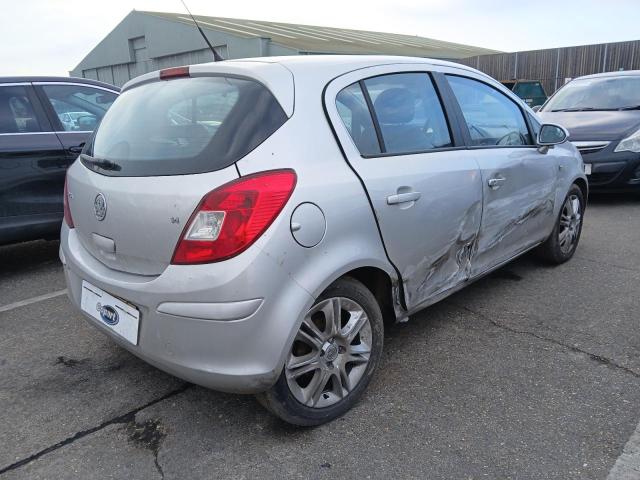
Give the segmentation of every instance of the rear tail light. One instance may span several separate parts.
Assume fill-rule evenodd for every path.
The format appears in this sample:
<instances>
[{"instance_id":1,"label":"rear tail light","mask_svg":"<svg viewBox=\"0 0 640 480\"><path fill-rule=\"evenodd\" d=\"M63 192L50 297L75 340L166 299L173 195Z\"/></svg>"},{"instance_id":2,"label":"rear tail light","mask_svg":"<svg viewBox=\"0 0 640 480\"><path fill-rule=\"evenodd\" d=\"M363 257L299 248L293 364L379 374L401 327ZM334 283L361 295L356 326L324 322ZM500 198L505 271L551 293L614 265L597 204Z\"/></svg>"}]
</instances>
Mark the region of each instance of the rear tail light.
<instances>
[{"instance_id":1,"label":"rear tail light","mask_svg":"<svg viewBox=\"0 0 640 480\"><path fill-rule=\"evenodd\" d=\"M295 188L297 178L294 170L273 170L243 177L226 184L212 191L205 196L189 220L176 247L172 260L172 264L194 264L215 262L231 258L248 248L272 223L282 210Z\"/></svg>"},{"instance_id":2,"label":"rear tail light","mask_svg":"<svg viewBox=\"0 0 640 480\"><path fill-rule=\"evenodd\" d=\"M67 184L67 177L65 177L64 189L63 198L63 204L64 220L69 228L74 228L74 224L71 213L69 205L69 194Z\"/></svg>"}]
</instances>

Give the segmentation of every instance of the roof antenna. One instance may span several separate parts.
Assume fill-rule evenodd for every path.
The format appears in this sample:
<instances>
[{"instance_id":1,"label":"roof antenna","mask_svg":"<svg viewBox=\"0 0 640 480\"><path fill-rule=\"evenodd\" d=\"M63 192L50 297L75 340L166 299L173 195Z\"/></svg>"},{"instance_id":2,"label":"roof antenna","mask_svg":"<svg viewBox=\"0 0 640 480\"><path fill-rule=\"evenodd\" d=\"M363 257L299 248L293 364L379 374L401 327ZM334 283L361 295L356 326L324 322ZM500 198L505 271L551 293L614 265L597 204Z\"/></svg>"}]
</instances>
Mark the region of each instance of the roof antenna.
<instances>
[{"instance_id":1,"label":"roof antenna","mask_svg":"<svg viewBox=\"0 0 640 480\"><path fill-rule=\"evenodd\" d=\"M190 11L187 5L184 0L180 0L189 14L192 20L205 41L209 48L213 54L214 62L223 61L224 59L216 52L198 23Z\"/></svg>"}]
</instances>

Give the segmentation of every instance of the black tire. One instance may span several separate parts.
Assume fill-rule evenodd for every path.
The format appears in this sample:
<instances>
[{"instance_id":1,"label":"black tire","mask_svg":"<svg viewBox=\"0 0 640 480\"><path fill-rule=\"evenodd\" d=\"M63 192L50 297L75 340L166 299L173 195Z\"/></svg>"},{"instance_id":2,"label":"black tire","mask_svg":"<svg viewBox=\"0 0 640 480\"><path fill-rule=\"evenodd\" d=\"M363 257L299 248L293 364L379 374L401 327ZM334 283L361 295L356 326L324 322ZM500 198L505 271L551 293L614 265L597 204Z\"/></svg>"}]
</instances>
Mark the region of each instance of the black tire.
<instances>
[{"instance_id":1,"label":"black tire","mask_svg":"<svg viewBox=\"0 0 640 480\"><path fill-rule=\"evenodd\" d=\"M300 426L313 426L323 424L343 415L357 402L369 383L379 363L382 354L384 333L383 318L379 304L373 294L359 281L349 277L343 277L330 285L316 301L314 306L334 297L342 297L356 302L366 314L369 321L371 336L371 346L367 366L353 389L341 399L329 406L320 408L308 406L300 402L291 390L286 375L286 369L284 368L276 384L266 392L257 395L258 402L271 412L286 422Z\"/></svg>"},{"instance_id":2,"label":"black tire","mask_svg":"<svg viewBox=\"0 0 640 480\"><path fill-rule=\"evenodd\" d=\"M582 230L585 207L585 200L582 191L575 183L570 189L561 207L552 232L548 239L537 249L538 257L547 263L554 265L559 265L571 259L575 252L579 242ZM575 236L569 248L562 246L560 236L563 230L563 217L567 203L573 197L578 199L580 207L580 218L578 224L575 229Z\"/></svg>"}]
</instances>

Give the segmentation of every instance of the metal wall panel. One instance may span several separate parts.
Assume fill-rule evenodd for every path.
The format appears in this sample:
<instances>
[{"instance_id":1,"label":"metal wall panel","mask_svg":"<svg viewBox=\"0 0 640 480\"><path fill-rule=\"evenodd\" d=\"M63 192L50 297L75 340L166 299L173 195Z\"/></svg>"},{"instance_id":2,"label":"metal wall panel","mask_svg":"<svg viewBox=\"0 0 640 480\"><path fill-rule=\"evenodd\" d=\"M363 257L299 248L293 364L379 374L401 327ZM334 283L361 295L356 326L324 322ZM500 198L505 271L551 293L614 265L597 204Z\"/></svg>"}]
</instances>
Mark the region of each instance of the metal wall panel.
<instances>
[{"instance_id":1,"label":"metal wall panel","mask_svg":"<svg viewBox=\"0 0 640 480\"><path fill-rule=\"evenodd\" d=\"M116 65L112 66L112 71L114 80L113 84L119 86L123 86L129 79L130 81L128 64L122 64L120 65Z\"/></svg>"},{"instance_id":2,"label":"metal wall panel","mask_svg":"<svg viewBox=\"0 0 640 480\"><path fill-rule=\"evenodd\" d=\"M94 80L98 80L97 73L96 69L87 69L82 71L82 77L85 78Z\"/></svg>"},{"instance_id":3,"label":"metal wall panel","mask_svg":"<svg viewBox=\"0 0 640 480\"><path fill-rule=\"evenodd\" d=\"M97 72L98 80L111 84L114 84L114 80L113 75L112 68L111 66L107 66L105 67L101 67L97 69Z\"/></svg>"},{"instance_id":4,"label":"metal wall panel","mask_svg":"<svg viewBox=\"0 0 640 480\"><path fill-rule=\"evenodd\" d=\"M204 63L213 61L213 53L207 48L204 49L188 52L156 58L152 59L152 70L157 70L170 67L195 64L200 63ZM216 48L217 53L223 53L220 49Z\"/></svg>"},{"instance_id":5,"label":"metal wall panel","mask_svg":"<svg viewBox=\"0 0 640 480\"><path fill-rule=\"evenodd\" d=\"M148 72L170 67L210 62L214 60L211 51L207 48L178 54L155 58L148 58L146 48L140 38L136 38L132 43L133 56L136 60L136 62L84 70L82 72L83 78L90 78L106 82L118 86L123 86L126 82L135 77ZM217 53L224 58L228 58L228 50L226 45L214 47Z\"/></svg>"}]
</instances>

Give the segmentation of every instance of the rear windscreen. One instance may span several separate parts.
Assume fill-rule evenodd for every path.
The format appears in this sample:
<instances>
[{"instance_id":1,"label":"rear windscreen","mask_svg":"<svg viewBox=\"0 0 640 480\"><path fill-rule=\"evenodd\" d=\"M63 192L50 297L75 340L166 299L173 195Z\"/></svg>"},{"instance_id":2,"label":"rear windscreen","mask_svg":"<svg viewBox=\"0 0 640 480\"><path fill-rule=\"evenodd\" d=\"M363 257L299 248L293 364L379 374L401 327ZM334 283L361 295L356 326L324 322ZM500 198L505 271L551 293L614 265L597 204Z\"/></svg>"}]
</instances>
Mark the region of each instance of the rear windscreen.
<instances>
[{"instance_id":1,"label":"rear windscreen","mask_svg":"<svg viewBox=\"0 0 640 480\"><path fill-rule=\"evenodd\" d=\"M287 119L286 114L270 91L258 81L224 76L175 79L145 84L122 93L104 117L83 159L86 166L103 174L115 176L154 176L202 173L225 168L245 156L278 129Z\"/></svg>"}]
</instances>

